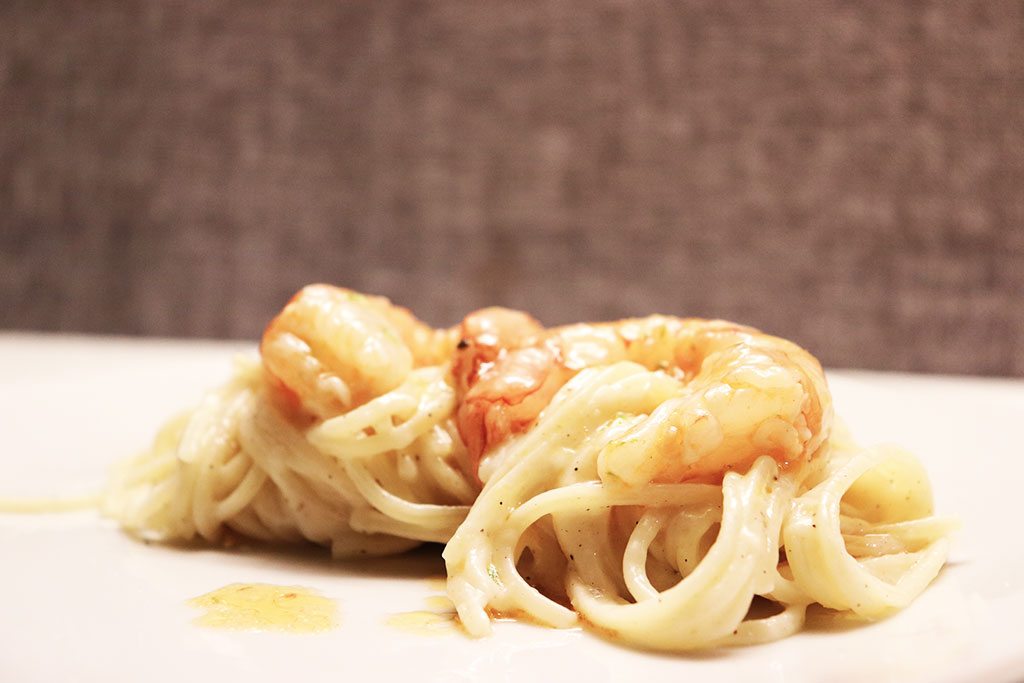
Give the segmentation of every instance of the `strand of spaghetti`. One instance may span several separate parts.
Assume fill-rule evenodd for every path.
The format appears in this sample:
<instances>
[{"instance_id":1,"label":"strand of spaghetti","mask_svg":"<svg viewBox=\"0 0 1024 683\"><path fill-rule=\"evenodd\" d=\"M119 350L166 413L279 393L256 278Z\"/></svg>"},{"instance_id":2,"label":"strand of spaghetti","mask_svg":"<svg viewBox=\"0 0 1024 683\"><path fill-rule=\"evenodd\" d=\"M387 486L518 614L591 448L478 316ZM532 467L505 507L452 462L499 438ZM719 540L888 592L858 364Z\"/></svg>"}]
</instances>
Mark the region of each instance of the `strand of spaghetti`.
<instances>
[{"instance_id":1,"label":"strand of spaghetti","mask_svg":"<svg viewBox=\"0 0 1024 683\"><path fill-rule=\"evenodd\" d=\"M195 485L192 514L197 528L204 538L213 538L217 536L225 518L220 514L219 505L220 501L230 497L232 491L236 491L251 468L241 469L237 464L246 465L247 456L240 456L236 453L231 455L223 454L215 454L215 456L228 456L205 459L196 464L205 465L213 474L198 477Z\"/></svg>"},{"instance_id":2,"label":"strand of spaghetti","mask_svg":"<svg viewBox=\"0 0 1024 683\"><path fill-rule=\"evenodd\" d=\"M778 469L773 460L766 456L758 459L747 475L727 474L722 484L723 514L718 537L696 569L674 586L660 593L657 598L629 604L619 597L591 592L578 569L570 570L569 593L573 606L590 623L613 632L623 639L641 647L672 650L689 649L711 645L735 630L745 615L753 594L759 570L778 561L766 554L763 539L766 532L765 512L772 503L772 497L784 493L770 488Z\"/></svg>"},{"instance_id":3,"label":"strand of spaghetti","mask_svg":"<svg viewBox=\"0 0 1024 683\"><path fill-rule=\"evenodd\" d=\"M726 636L719 644L732 646L757 644L774 641L794 634L800 630L805 622L807 605L803 603L787 604L781 613L765 618L744 620L736 628L733 633Z\"/></svg>"},{"instance_id":4,"label":"strand of spaghetti","mask_svg":"<svg viewBox=\"0 0 1024 683\"><path fill-rule=\"evenodd\" d=\"M195 515L195 501L196 485L202 473L201 467L197 467L195 463L185 463L178 460L174 476L168 492L171 497L168 506L160 509L157 513L165 513L170 520L180 520L180 528L186 529L190 539L197 531L198 524ZM213 541L217 540L215 535L203 536L208 540Z\"/></svg>"},{"instance_id":5,"label":"strand of spaghetti","mask_svg":"<svg viewBox=\"0 0 1024 683\"><path fill-rule=\"evenodd\" d=\"M253 497L249 504L225 521L225 525L245 537L257 540L268 541L284 541L295 542L301 539L298 533L281 522L287 521L287 516L284 512L268 514L268 510L276 508L275 504L268 499L267 493L276 491L269 477ZM260 514L266 515L276 523L272 525L264 521Z\"/></svg>"},{"instance_id":6,"label":"strand of spaghetti","mask_svg":"<svg viewBox=\"0 0 1024 683\"><path fill-rule=\"evenodd\" d=\"M843 540L848 553L858 558L921 550L936 538L948 535L959 528L959 522L955 518L931 516L926 518L897 523L871 525L859 520L842 519L841 526Z\"/></svg>"},{"instance_id":7,"label":"strand of spaghetti","mask_svg":"<svg viewBox=\"0 0 1024 683\"><path fill-rule=\"evenodd\" d=\"M571 500L578 507L604 507L641 505L652 508L672 506L700 506L717 504L722 495L722 488L717 485L692 483L674 484L653 484L636 488L613 487L596 481L573 484L546 491L535 496L516 508L507 519L505 526L512 533L519 533L542 516L553 511L567 510L572 507L563 502Z\"/></svg>"},{"instance_id":8,"label":"strand of spaghetti","mask_svg":"<svg viewBox=\"0 0 1024 683\"><path fill-rule=\"evenodd\" d=\"M208 474L196 480L193 507L193 514L197 528L204 537L211 538L216 536L224 521L232 516L224 511L236 511L248 503L266 478L266 474L252 462L251 457L240 451L235 441L232 450L224 450L187 464L192 467L207 470ZM222 505L226 500L227 506Z\"/></svg>"},{"instance_id":9,"label":"strand of spaghetti","mask_svg":"<svg viewBox=\"0 0 1024 683\"><path fill-rule=\"evenodd\" d=\"M268 476L268 481L255 496L250 506L227 522L230 527L244 533L246 528L251 527L260 530L259 538L266 540L280 540L294 542L304 540L292 518L286 501L282 492Z\"/></svg>"},{"instance_id":10,"label":"strand of spaghetti","mask_svg":"<svg viewBox=\"0 0 1024 683\"><path fill-rule=\"evenodd\" d=\"M767 578L771 583L771 589L762 593L765 597L780 604L791 606L800 605L805 607L813 601L792 578L787 565L777 564L769 570Z\"/></svg>"},{"instance_id":11,"label":"strand of spaghetti","mask_svg":"<svg viewBox=\"0 0 1024 683\"><path fill-rule=\"evenodd\" d=\"M871 524L862 520L841 515L841 530L844 535L892 535L909 542L920 539L927 539L947 533L958 528L961 522L956 518L944 516L930 516L925 518L908 520L901 522Z\"/></svg>"},{"instance_id":12,"label":"strand of spaghetti","mask_svg":"<svg viewBox=\"0 0 1024 683\"><path fill-rule=\"evenodd\" d=\"M249 466L241 480L226 497L216 503L215 514L222 520L232 519L251 503L268 478L267 473L254 464L248 456L244 456L248 461ZM235 458L240 460L243 456Z\"/></svg>"},{"instance_id":13,"label":"strand of spaghetti","mask_svg":"<svg viewBox=\"0 0 1024 683\"><path fill-rule=\"evenodd\" d=\"M458 506L416 503L400 498L384 488L367 470L365 466L357 462L345 462L345 470L366 501L385 517L396 522L404 522L407 530L417 535L411 537L427 541L446 542L468 513L469 506Z\"/></svg>"},{"instance_id":14,"label":"strand of spaghetti","mask_svg":"<svg viewBox=\"0 0 1024 683\"><path fill-rule=\"evenodd\" d=\"M348 509L365 503L345 472L343 465L337 458L323 453L310 444L303 433L286 420L266 402L260 402L251 418L246 423L242 432L248 450L266 471L288 471L326 492L340 509Z\"/></svg>"},{"instance_id":15,"label":"strand of spaghetti","mask_svg":"<svg viewBox=\"0 0 1024 683\"><path fill-rule=\"evenodd\" d=\"M225 459L229 461L238 448L236 437L242 415L250 412L256 397L252 387L259 379L252 367L240 364L235 376L226 385L206 393L198 409L191 412L183 422L175 443L167 445L165 460L173 473L161 486L163 494L154 497L159 505L143 506L136 511L139 528L154 527L162 535L189 538L198 531L204 538L215 540L219 534L222 521L213 508L217 499L225 496L217 487L224 488L224 477L230 481L239 473L219 466Z\"/></svg>"},{"instance_id":16,"label":"strand of spaghetti","mask_svg":"<svg viewBox=\"0 0 1024 683\"><path fill-rule=\"evenodd\" d=\"M688 505L717 505L721 490L717 486L700 484L652 485L645 490L631 489L614 490L598 482L585 482L550 490L533 497L510 514L492 538L490 555L502 588L501 592L492 598L492 606L499 610L523 610L539 621L558 628L568 627L575 623L576 615L543 595L535 588L526 582L515 567L515 548L525 530L544 516L562 513L584 513L597 509L609 509L614 506L649 504L653 506ZM611 554L588 552L580 555L610 560Z\"/></svg>"},{"instance_id":17,"label":"strand of spaghetti","mask_svg":"<svg viewBox=\"0 0 1024 683\"><path fill-rule=\"evenodd\" d=\"M211 453L231 448L238 429L240 416L251 407L259 381L259 367L255 359L240 356L236 361L236 372L226 384L205 394L196 410L192 412L180 437L176 455L181 462L190 463Z\"/></svg>"},{"instance_id":18,"label":"strand of spaghetti","mask_svg":"<svg viewBox=\"0 0 1024 683\"><path fill-rule=\"evenodd\" d=\"M356 511L369 507L336 459L314 449L303 435L285 422L268 406L262 405L253 420L244 422L240 437L247 451L260 454L260 461L280 493L280 507L301 536L313 542L330 545L333 556L340 557L388 554L406 550L418 544L418 540L383 534L375 530L358 528L352 521Z\"/></svg>"},{"instance_id":19,"label":"strand of spaghetti","mask_svg":"<svg viewBox=\"0 0 1024 683\"><path fill-rule=\"evenodd\" d=\"M248 453L259 454L258 462L281 492L282 497L292 521L304 537L316 543L328 543L336 530L347 529L351 506L340 495L334 494L328 500L322 494L333 493L334 490L303 476L292 465L293 461L304 462L306 453L310 448L300 433L280 425L270 429L263 420L244 421L239 437L242 446Z\"/></svg>"},{"instance_id":20,"label":"strand of spaghetti","mask_svg":"<svg viewBox=\"0 0 1024 683\"><path fill-rule=\"evenodd\" d=\"M622 562L623 576L627 587L634 600L639 601L658 597L658 592L651 583L647 572L648 556L650 545L661 530L669 513L661 509L647 509L638 521L627 543Z\"/></svg>"},{"instance_id":21,"label":"strand of spaghetti","mask_svg":"<svg viewBox=\"0 0 1024 683\"><path fill-rule=\"evenodd\" d=\"M870 572L870 565L851 556L844 545L840 525L839 506L844 494L866 473L880 466L891 464L916 474L911 481L920 487L928 487L922 468L910 455L898 450L875 448L853 458L825 481L795 500L792 512L783 530L787 558L795 580L813 600L833 609L849 610L866 617L882 616L908 604L934 579L946 559L949 543L945 537L936 538L922 550L907 555L908 562L895 581L887 581ZM886 493L897 489L891 487L877 492L880 502ZM930 491L916 491L916 496L930 498Z\"/></svg>"},{"instance_id":22,"label":"strand of spaghetti","mask_svg":"<svg viewBox=\"0 0 1024 683\"><path fill-rule=\"evenodd\" d=\"M443 369L438 366L414 370L402 385L391 391L339 416L328 419L308 431L307 437L314 447L333 456L346 459L370 457L382 452L406 448L418 437L452 413L455 401L454 388L445 381Z\"/></svg>"},{"instance_id":23,"label":"strand of spaghetti","mask_svg":"<svg viewBox=\"0 0 1024 683\"><path fill-rule=\"evenodd\" d=\"M412 540L416 542L430 542L443 543L443 539L447 537L444 529L404 522L392 518L372 508L360 508L353 509L349 522L352 530L365 534L384 534L390 536Z\"/></svg>"},{"instance_id":24,"label":"strand of spaghetti","mask_svg":"<svg viewBox=\"0 0 1024 683\"><path fill-rule=\"evenodd\" d=\"M721 522L721 488L717 487L717 505L712 506L687 508L677 511L667 528L664 543L654 548L662 560L682 576L689 574L697 565L706 552L710 542L708 538L713 526Z\"/></svg>"},{"instance_id":25,"label":"strand of spaghetti","mask_svg":"<svg viewBox=\"0 0 1024 683\"><path fill-rule=\"evenodd\" d=\"M458 459L457 446L461 449L461 442L453 438L450 432L438 424L427 434L420 438L422 445L419 461L432 480L454 500L469 505L476 499L479 490L470 483L470 477L449 463L449 458Z\"/></svg>"},{"instance_id":26,"label":"strand of spaghetti","mask_svg":"<svg viewBox=\"0 0 1024 683\"><path fill-rule=\"evenodd\" d=\"M196 473L192 499L192 514L196 528L204 538L213 539L218 537L226 517L220 513L220 501L231 497L231 493L237 490L254 465L250 457L240 452L240 446L237 437L242 420L252 414L256 398L252 390L243 390L232 396L223 396L221 391L212 394L216 399L211 410L197 413L211 412L218 413L205 419L196 418L190 421L178 453L180 465ZM240 493L244 505L260 488L253 483L262 484L262 478L257 475ZM201 449L194 445L203 444Z\"/></svg>"}]
</instances>

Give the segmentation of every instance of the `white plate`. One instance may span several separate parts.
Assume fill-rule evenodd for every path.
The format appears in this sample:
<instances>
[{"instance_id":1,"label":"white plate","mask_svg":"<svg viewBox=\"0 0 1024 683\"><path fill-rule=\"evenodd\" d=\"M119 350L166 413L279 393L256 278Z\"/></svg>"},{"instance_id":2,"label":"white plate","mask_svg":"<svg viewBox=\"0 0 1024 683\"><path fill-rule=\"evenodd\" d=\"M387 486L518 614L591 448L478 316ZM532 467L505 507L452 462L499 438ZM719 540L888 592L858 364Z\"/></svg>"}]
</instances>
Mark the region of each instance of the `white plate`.
<instances>
[{"instance_id":1,"label":"white plate","mask_svg":"<svg viewBox=\"0 0 1024 683\"><path fill-rule=\"evenodd\" d=\"M921 456L932 476L940 512L959 515L965 522L949 565L914 605L886 621L839 631L811 631L768 645L686 656L655 655L619 647L582 630L556 631L517 623L500 623L491 639L473 640L459 633L432 635L404 632L384 623L394 614L424 609L444 568L435 551L363 563L333 563L321 552L275 553L179 549L141 544L89 511L59 515L0 515L3 597L0 609L0 681L167 681L210 680L225 676L244 681L387 680L447 681L616 680L905 681L1014 680L1024 678L1024 539L1019 527L1024 461L1019 429L1024 418L1024 382L848 372L830 373L837 407L861 443L896 442ZM99 490L109 464L143 448L164 418L196 400L202 391L227 376L236 345L1 334L0 351L0 495L73 495ZM185 600L234 582L304 585L338 600L341 625L321 635L298 635L220 631L193 625L197 613Z\"/></svg>"}]
</instances>

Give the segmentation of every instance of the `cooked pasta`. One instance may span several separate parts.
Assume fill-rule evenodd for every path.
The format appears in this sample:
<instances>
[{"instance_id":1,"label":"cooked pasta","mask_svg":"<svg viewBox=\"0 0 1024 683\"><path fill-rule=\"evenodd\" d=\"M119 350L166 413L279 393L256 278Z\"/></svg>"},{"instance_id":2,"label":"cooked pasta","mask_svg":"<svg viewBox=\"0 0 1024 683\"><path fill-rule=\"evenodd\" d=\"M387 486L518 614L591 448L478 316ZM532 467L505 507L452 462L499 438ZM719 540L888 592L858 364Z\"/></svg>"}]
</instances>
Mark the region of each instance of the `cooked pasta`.
<instances>
[{"instance_id":1,"label":"cooked pasta","mask_svg":"<svg viewBox=\"0 0 1024 683\"><path fill-rule=\"evenodd\" d=\"M657 317L546 329L524 314L497 308L476 312L452 330L433 330L387 301L320 284L303 289L266 330L259 359L241 358L231 381L208 394L196 409L168 422L149 451L118 469L102 505L130 531L148 538L221 541L231 534L272 541L309 541L330 547L336 556L396 553L423 542L444 543L449 595L470 635L489 635L493 616L522 617L557 628L584 624L637 647L671 651L770 641L799 631L810 604L875 619L909 604L935 577L945 561L953 520L935 517L927 476L917 459L898 448L859 449L833 420L830 394L818 362L792 343L729 322Z\"/></svg>"}]
</instances>

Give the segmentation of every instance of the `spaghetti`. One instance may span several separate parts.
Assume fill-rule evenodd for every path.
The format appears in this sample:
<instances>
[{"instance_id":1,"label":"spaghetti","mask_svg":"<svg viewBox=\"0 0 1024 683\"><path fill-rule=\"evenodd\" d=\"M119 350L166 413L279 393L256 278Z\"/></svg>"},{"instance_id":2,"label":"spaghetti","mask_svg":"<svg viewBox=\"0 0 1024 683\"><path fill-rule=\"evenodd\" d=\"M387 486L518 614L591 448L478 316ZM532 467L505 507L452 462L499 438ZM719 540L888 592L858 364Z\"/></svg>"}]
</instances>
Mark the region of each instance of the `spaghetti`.
<instances>
[{"instance_id":1,"label":"spaghetti","mask_svg":"<svg viewBox=\"0 0 1024 683\"><path fill-rule=\"evenodd\" d=\"M449 594L468 633L489 635L493 616L522 616L557 628L584 623L638 647L670 651L770 641L799 631L812 604L873 619L908 605L934 579L944 562L954 521L933 516L931 488L919 461L898 448L859 449L833 420L830 395L818 362L796 345L728 322L656 317L546 330L525 314L499 309L479 311L451 330L432 330L386 300L317 284L302 290L266 330L259 360L241 359L229 383L210 392L196 409L168 422L148 452L117 469L103 509L129 530L147 538L220 541L230 534L275 541L313 541L342 557L400 552L422 542L444 542Z\"/></svg>"}]
</instances>

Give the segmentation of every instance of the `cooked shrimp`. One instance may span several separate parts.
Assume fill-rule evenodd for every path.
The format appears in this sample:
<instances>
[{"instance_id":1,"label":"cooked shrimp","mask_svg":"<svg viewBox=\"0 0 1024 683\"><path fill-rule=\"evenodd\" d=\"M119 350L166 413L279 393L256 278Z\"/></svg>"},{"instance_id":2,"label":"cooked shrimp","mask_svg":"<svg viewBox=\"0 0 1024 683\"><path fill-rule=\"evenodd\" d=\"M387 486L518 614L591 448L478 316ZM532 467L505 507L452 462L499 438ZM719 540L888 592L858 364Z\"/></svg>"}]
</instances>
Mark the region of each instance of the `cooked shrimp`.
<instances>
[{"instance_id":1,"label":"cooked shrimp","mask_svg":"<svg viewBox=\"0 0 1024 683\"><path fill-rule=\"evenodd\" d=\"M829 434L832 415L831 399L821 367L811 355L791 342L721 321L669 321L669 331L678 335L669 368L682 371L684 381L682 394L662 404L623 438L609 444L599 456L598 467L601 479L635 485L651 481L666 483L695 480L718 480L729 470L745 471L760 455L771 455L783 468L799 466L809 461Z\"/></svg>"},{"instance_id":2,"label":"cooked shrimp","mask_svg":"<svg viewBox=\"0 0 1024 683\"><path fill-rule=\"evenodd\" d=\"M625 359L627 346L611 327L582 324L547 330L526 313L501 308L487 308L467 316L460 327L461 334L455 357L454 372L460 397L457 413L457 426L469 453L471 470L476 471L481 455L491 446L528 427L549 403L556 392L582 368Z\"/></svg>"},{"instance_id":3,"label":"cooked shrimp","mask_svg":"<svg viewBox=\"0 0 1024 683\"><path fill-rule=\"evenodd\" d=\"M450 353L454 341L450 332L434 330L417 320L407 310L393 305L386 298L367 296L333 286L318 284L301 289L265 329L260 346L262 361L276 399L286 408L313 418L326 418L344 412L400 385L414 367L441 363Z\"/></svg>"},{"instance_id":4,"label":"cooked shrimp","mask_svg":"<svg viewBox=\"0 0 1024 683\"><path fill-rule=\"evenodd\" d=\"M827 435L831 418L831 402L822 370L814 358L793 343L727 322L657 316L591 325L575 325L544 331L530 316L505 309L486 309L465 319L455 365L461 399L456 420L475 470L482 455L491 447L529 426L565 382L585 367L625 360L670 373L682 382L681 396L665 403L635 427L630 435L609 445L598 461L603 479L631 484L717 478L730 469L745 469L758 455L769 454L785 467L809 460ZM481 343L481 331L486 331L486 343Z\"/></svg>"},{"instance_id":5,"label":"cooked shrimp","mask_svg":"<svg viewBox=\"0 0 1024 683\"><path fill-rule=\"evenodd\" d=\"M793 343L727 322L657 316L591 325L581 324L547 330L526 313L499 308L484 309L468 316L457 329L434 330L382 297L370 297L327 285L312 285L300 291L266 329L260 348L275 399L295 412L318 420L342 413L400 385L415 366L443 364L450 359L458 396L455 419L474 473L485 451L530 426L564 384L583 368L626 360L669 373L681 381L681 393L641 420L626 437L608 445L598 460L602 479L632 484L718 478L728 469L745 469L758 455L769 454L785 467L809 461L829 432L832 406L822 370L814 358Z\"/></svg>"},{"instance_id":6,"label":"cooked shrimp","mask_svg":"<svg viewBox=\"0 0 1024 683\"><path fill-rule=\"evenodd\" d=\"M456 422L470 457L471 471L476 471L479 458L488 445L500 442L510 434L519 431L532 422L570 376L556 360L553 351L542 343L546 335L544 328L528 314L501 308L488 308L466 316L460 327L460 338L455 355L453 369L459 394Z\"/></svg>"}]
</instances>

